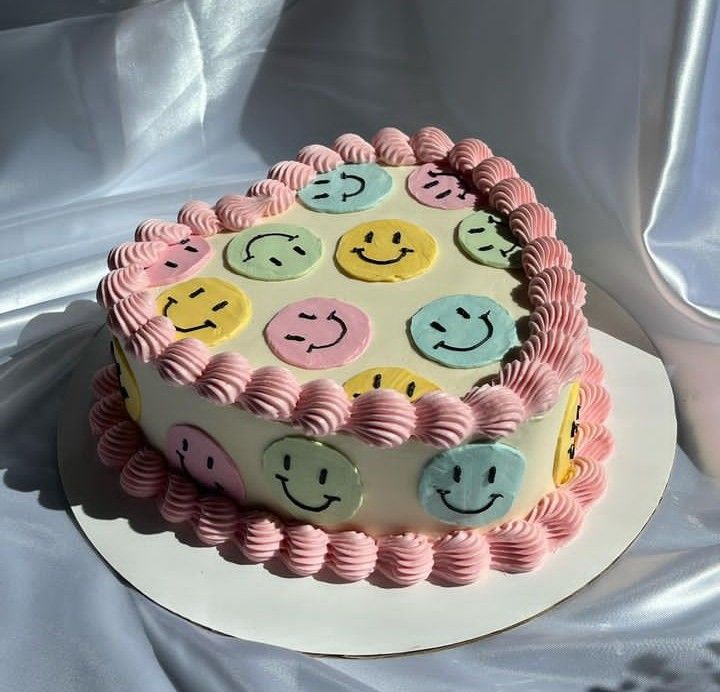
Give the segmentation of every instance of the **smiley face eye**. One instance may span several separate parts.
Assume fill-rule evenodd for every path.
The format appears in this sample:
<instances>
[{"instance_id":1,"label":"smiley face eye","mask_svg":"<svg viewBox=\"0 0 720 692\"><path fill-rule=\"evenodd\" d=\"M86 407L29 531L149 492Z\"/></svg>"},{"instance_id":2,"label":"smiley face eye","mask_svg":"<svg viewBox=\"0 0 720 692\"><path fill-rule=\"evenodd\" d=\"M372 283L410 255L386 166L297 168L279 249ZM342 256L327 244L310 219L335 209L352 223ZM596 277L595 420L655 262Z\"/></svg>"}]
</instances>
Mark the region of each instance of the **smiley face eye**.
<instances>
[{"instance_id":1,"label":"smiley face eye","mask_svg":"<svg viewBox=\"0 0 720 692\"><path fill-rule=\"evenodd\" d=\"M417 386L415 381L412 381L407 385L406 390L406 394L408 398L412 398L414 396L416 389Z\"/></svg>"},{"instance_id":2,"label":"smiley face eye","mask_svg":"<svg viewBox=\"0 0 720 692\"><path fill-rule=\"evenodd\" d=\"M393 244L400 244L401 240L401 233L400 231L396 231L392 236L392 240Z\"/></svg>"},{"instance_id":3,"label":"smiley face eye","mask_svg":"<svg viewBox=\"0 0 720 692\"><path fill-rule=\"evenodd\" d=\"M318 477L318 481L320 485L325 485L327 478L328 473L327 469L323 468L320 472Z\"/></svg>"},{"instance_id":4,"label":"smiley face eye","mask_svg":"<svg viewBox=\"0 0 720 692\"><path fill-rule=\"evenodd\" d=\"M496 472L496 468L497 467L493 466L489 469L488 474L488 483L492 484L495 480Z\"/></svg>"},{"instance_id":5,"label":"smiley face eye","mask_svg":"<svg viewBox=\"0 0 720 692\"><path fill-rule=\"evenodd\" d=\"M434 329L440 332L444 333L447 331L445 327L440 323L436 321L432 321L431 323L430 321L430 326Z\"/></svg>"},{"instance_id":6,"label":"smiley face eye","mask_svg":"<svg viewBox=\"0 0 720 692\"><path fill-rule=\"evenodd\" d=\"M205 292L205 288L200 287L193 291L189 294L189 298L195 298Z\"/></svg>"},{"instance_id":7,"label":"smiley face eye","mask_svg":"<svg viewBox=\"0 0 720 692\"><path fill-rule=\"evenodd\" d=\"M206 465L209 470L213 470L212 469L214 465L214 459L211 455L207 457Z\"/></svg>"},{"instance_id":8,"label":"smiley face eye","mask_svg":"<svg viewBox=\"0 0 720 692\"><path fill-rule=\"evenodd\" d=\"M289 471L291 466L291 459L290 455L285 454L283 458L283 467L285 471Z\"/></svg>"},{"instance_id":9,"label":"smiley face eye","mask_svg":"<svg viewBox=\"0 0 720 692\"><path fill-rule=\"evenodd\" d=\"M364 241L369 244L372 243L374 237L374 233L373 231L369 231L364 237Z\"/></svg>"},{"instance_id":10,"label":"smiley face eye","mask_svg":"<svg viewBox=\"0 0 720 692\"><path fill-rule=\"evenodd\" d=\"M463 307L459 307L456 309L456 313L466 319L470 319L470 315Z\"/></svg>"},{"instance_id":11,"label":"smiley face eye","mask_svg":"<svg viewBox=\"0 0 720 692\"><path fill-rule=\"evenodd\" d=\"M188 451L189 446L188 441L185 437L184 439L183 437L181 445L183 451Z\"/></svg>"},{"instance_id":12,"label":"smiley face eye","mask_svg":"<svg viewBox=\"0 0 720 692\"><path fill-rule=\"evenodd\" d=\"M300 312L298 315L299 318L310 320L315 320L317 319L317 315L313 314L309 314L304 312Z\"/></svg>"},{"instance_id":13,"label":"smiley face eye","mask_svg":"<svg viewBox=\"0 0 720 692\"><path fill-rule=\"evenodd\" d=\"M462 471L461 467L459 465L455 465L453 469L453 479L455 483L459 483L461 481Z\"/></svg>"},{"instance_id":14,"label":"smiley face eye","mask_svg":"<svg viewBox=\"0 0 720 692\"><path fill-rule=\"evenodd\" d=\"M186 245L184 248L184 250L189 252L196 253L198 252L198 249L191 245Z\"/></svg>"}]
</instances>

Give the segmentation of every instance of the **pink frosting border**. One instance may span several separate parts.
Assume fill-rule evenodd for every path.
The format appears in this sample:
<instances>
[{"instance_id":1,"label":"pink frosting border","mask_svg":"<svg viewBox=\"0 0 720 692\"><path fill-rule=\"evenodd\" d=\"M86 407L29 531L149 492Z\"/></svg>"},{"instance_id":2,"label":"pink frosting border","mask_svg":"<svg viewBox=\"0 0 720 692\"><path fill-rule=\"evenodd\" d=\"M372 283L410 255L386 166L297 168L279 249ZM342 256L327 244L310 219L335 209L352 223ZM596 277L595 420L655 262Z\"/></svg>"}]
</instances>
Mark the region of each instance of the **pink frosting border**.
<instances>
[{"instance_id":1,"label":"pink frosting border","mask_svg":"<svg viewBox=\"0 0 720 692\"><path fill-rule=\"evenodd\" d=\"M532 185L520 177L510 160L495 156L480 139L468 138L455 143L440 129L426 126L410 137L395 128L382 128L369 143L356 134L341 134L331 148L312 144L301 149L295 161L280 161L269 170L267 178L252 185L246 195L225 195L213 206L201 201L189 201L180 210L177 223L151 219L139 224L134 243L121 244L108 255L109 273L99 282L97 300L107 309L109 327L138 359L155 364L163 378L177 386L193 386L199 394L220 405L237 405L260 417L290 423L309 435L325 435L337 432L353 434L371 446L397 447L412 437L440 448L451 448L466 439L496 439L510 434L522 423L548 409L556 402L562 387L576 376L590 347L581 308L585 300L585 285L571 267L572 258L565 244L555 237L556 221L550 209L537 202ZM523 246L522 265L529 280L528 297L533 308L530 317L531 337L491 383L473 387L461 398L444 392L413 404L391 390L372 391L350 401L341 386L331 380L316 380L300 385L290 371L279 366L254 369L240 354L228 352L212 355L205 344L193 338L175 342L175 329L168 318L157 315L149 294L147 268L163 254L163 248L193 235L208 237L224 230L241 231L265 217L281 214L295 202L297 192L317 174L347 163L373 162L396 166L435 162L451 167L474 187L484 205L508 215L510 228Z\"/></svg>"},{"instance_id":2,"label":"pink frosting border","mask_svg":"<svg viewBox=\"0 0 720 692\"><path fill-rule=\"evenodd\" d=\"M457 529L437 538L411 532L374 538L358 530L330 533L310 524L284 523L268 512L243 509L228 497L203 494L192 480L171 470L162 454L147 444L139 427L129 418L118 392L119 384L114 364L99 369L92 384L96 399L89 416L91 430L98 436L97 452L102 463L119 471L121 488L129 495L140 498L155 498L164 519L171 523L190 522L202 544L213 546L232 541L250 562L261 563L278 558L297 576L311 576L325 567L344 581L358 581L378 572L397 586L408 586L430 578L446 584L459 585L475 582L491 569L510 573L527 572L539 566L546 557L578 534L587 511L606 489L604 462L612 452L614 439L604 424L611 408L608 392L601 386L602 366L589 351L585 355L580 388L581 407L575 459L576 474L569 482L544 496L524 518L513 520L484 533L481 529Z\"/></svg>"}]
</instances>

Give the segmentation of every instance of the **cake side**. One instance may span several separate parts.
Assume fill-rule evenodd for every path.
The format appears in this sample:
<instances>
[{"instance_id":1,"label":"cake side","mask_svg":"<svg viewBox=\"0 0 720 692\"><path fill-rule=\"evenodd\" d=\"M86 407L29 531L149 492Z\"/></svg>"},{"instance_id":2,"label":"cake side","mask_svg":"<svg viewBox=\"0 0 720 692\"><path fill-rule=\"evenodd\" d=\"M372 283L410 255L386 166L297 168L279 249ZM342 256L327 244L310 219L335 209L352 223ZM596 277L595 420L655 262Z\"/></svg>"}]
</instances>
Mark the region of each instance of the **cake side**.
<instances>
[{"instance_id":1,"label":"cake side","mask_svg":"<svg viewBox=\"0 0 720 692\"><path fill-rule=\"evenodd\" d=\"M98 439L98 456L104 465L119 472L121 489L135 498L154 498L164 519L172 524L190 522L200 541L209 546L232 542L250 562L260 563L279 559L296 575L309 576L326 569L345 581L362 580L377 571L397 585L408 586L431 577L448 584L467 584L478 580L491 569L507 572L523 572L540 567L545 557L572 539L580 531L585 513L602 494L606 486L604 463L613 450L612 434L604 425L610 410L609 396L602 386L603 368L596 356L585 353L583 375L579 389L580 413L574 437L574 470L572 479L542 497L527 514L502 524L488 532L475 529L454 529L437 538L411 531L374 538L361 531L327 532L310 524L294 522L286 524L268 512L244 508L229 497L207 491L183 473L171 468L164 454L148 444L141 429L129 415L116 363L99 369L92 386L97 400L90 413L90 427Z\"/></svg>"}]
</instances>

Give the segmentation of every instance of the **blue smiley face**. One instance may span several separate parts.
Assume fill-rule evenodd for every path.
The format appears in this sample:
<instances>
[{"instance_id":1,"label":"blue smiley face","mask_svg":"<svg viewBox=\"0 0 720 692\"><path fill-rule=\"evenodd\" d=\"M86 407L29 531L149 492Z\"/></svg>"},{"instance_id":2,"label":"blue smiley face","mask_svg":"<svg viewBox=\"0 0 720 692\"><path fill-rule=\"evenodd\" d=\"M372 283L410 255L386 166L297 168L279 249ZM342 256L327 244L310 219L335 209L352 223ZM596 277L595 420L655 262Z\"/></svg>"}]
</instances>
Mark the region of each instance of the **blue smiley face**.
<instances>
[{"instance_id":1,"label":"blue smiley face","mask_svg":"<svg viewBox=\"0 0 720 692\"><path fill-rule=\"evenodd\" d=\"M479 367L500 360L510 348L518 344L514 319L502 306L488 297L472 295L453 295L437 299L421 308L410 320L410 333L413 343L422 355L432 360L453 368L470 368Z\"/></svg>"},{"instance_id":2,"label":"blue smiley face","mask_svg":"<svg viewBox=\"0 0 720 692\"><path fill-rule=\"evenodd\" d=\"M500 443L473 443L450 449L435 456L423 469L418 490L420 502L427 513L443 522L455 525L476 527L488 524L502 518L511 508L522 484L526 467L526 459L517 449Z\"/></svg>"},{"instance_id":3,"label":"blue smiley face","mask_svg":"<svg viewBox=\"0 0 720 692\"><path fill-rule=\"evenodd\" d=\"M298 196L304 205L313 211L336 214L363 211L371 208L381 201L392 188L392 178L382 167L372 164L346 164L326 173L319 174L306 186L298 191Z\"/></svg>"}]
</instances>

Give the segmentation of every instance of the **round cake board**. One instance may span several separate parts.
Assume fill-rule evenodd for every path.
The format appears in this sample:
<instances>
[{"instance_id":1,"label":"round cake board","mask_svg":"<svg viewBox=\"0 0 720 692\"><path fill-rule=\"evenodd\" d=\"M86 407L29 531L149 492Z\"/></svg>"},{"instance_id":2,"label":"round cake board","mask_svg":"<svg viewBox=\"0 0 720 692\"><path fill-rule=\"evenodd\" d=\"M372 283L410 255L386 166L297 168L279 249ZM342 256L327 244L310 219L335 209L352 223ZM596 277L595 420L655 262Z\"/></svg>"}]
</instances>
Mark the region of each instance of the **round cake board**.
<instances>
[{"instance_id":1,"label":"round cake board","mask_svg":"<svg viewBox=\"0 0 720 692\"><path fill-rule=\"evenodd\" d=\"M608 461L608 487L605 495L589 510L579 537L547 558L541 569L519 575L493 571L473 585L451 587L425 582L406 588L389 588L365 581L347 584L318 579L280 577L277 567L247 564L224 548L200 547L189 528L174 529L163 521L154 502L126 497L119 485L119 474L99 464L87 420L92 398L89 384L96 370L109 361L109 334L103 329L94 339L72 378L58 428L58 451L63 485L76 520L97 551L119 574L150 599L189 620L221 633L310 653L352 656L375 656L419 651L456 644L494 633L528 620L567 598L607 569L631 544L656 509L667 482L674 457L676 428L673 397L663 365L656 357L595 329L592 333L593 350L606 366L606 385L614 405L609 423L616 441L615 453Z\"/></svg>"}]
</instances>

